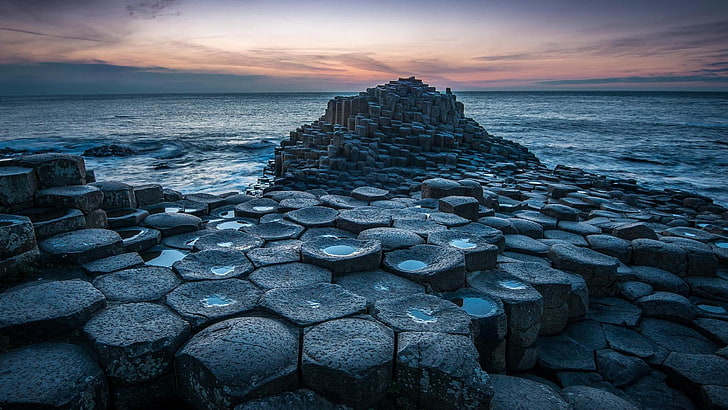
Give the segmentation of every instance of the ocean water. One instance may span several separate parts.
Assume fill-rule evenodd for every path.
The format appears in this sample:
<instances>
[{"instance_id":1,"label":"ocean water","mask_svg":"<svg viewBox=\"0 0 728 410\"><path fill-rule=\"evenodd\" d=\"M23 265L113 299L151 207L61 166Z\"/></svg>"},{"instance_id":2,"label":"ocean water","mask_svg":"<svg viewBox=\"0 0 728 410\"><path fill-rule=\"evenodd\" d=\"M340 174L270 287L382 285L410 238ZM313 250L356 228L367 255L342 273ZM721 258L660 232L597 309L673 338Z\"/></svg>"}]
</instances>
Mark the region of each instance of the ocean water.
<instances>
[{"instance_id":1,"label":"ocean water","mask_svg":"<svg viewBox=\"0 0 728 410\"><path fill-rule=\"evenodd\" d=\"M273 149L290 131L323 115L328 100L338 94L324 93L293 93L289 94L252 94L0 97L0 148L26 152L56 151L80 155L89 148L114 144L132 148L138 154L124 157L86 158L88 168L94 169L99 180L112 179L134 184L155 183L187 193L241 191L256 181L265 165L273 156ZM548 166L563 164L602 174L633 178L648 186L656 188L670 187L695 191L712 197L722 204L728 203L728 93L602 92L455 92L464 104L466 115L475 119L491 133L524 144Z\"/></svg>"}]
</instances>

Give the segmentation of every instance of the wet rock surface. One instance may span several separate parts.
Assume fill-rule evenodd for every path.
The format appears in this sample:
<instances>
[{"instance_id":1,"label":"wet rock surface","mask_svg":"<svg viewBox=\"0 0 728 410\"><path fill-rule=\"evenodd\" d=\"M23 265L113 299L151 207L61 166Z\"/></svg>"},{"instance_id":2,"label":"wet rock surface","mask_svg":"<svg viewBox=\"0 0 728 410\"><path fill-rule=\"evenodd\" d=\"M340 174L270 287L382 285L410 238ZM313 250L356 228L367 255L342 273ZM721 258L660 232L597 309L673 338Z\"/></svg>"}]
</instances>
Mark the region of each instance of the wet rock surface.
<instances>
[{"instance_id":1,"label":"wet rock surface","mask_svg":"<svg viewBox=\"0 0 728 410\"><path fill-rule=\"evenodd\" d=\"M18 392L37 388L42 405L74 407L78 397L118 408L157 406L158 401L201 408L299 407L468 408L565 408L587 408L596 402L600 408L720 408L725 405L728 311L728 212L707 198L676 190L651 191L635 183L564 166L548 169L521 146L492 136L466 116L452 92L441 93L415 79L404 79L330 102L322 118L293 132L277 150L259 186L247 193L180 193L155 185L136 186L104 180L93 185L82 158L60 153L19 157L0 164L0 213L0 255L0 364L8 357L33 362L27 375L22 368L0 368L0 407L14 407ZM41 349L48 342L77 347ZM73 364L54 359L62 351ZM308 347L312 353L305 363L299 359ZM101 370L88 365L100 358ZM89 383L75 382L81 372Z\"/></svg>"}]
</instances>

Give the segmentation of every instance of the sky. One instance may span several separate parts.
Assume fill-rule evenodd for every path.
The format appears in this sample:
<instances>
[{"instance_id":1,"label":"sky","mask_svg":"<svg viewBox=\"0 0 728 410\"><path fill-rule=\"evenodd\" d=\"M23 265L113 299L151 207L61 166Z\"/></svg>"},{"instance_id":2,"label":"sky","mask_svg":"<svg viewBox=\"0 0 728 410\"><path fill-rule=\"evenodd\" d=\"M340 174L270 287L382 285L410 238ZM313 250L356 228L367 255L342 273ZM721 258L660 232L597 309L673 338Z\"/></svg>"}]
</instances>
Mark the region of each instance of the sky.
<instances>
[{"instance_id":1,"label":"sky","mask_svg":"<svg viewBox=\"0 0 728 410\"><path fill-rule=\"evenodd\" d=\"M103 93L352 91L357 91L401 77L415 76L440 89L467 90L669 90L728 91L728 0L418 0L401 1L267 0L0 0L0 95L96 94Z\"/></svg>"}]
</instances>

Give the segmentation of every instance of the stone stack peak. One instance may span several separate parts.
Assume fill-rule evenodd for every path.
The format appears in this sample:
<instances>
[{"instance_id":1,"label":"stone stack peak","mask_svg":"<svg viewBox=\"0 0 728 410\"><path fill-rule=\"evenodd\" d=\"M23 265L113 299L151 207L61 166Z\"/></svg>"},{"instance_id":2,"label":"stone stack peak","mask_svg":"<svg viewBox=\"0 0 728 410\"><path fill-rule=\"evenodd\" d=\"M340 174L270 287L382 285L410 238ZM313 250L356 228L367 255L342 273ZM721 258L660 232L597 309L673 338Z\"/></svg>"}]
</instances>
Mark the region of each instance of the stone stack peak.
<instances>
[{"instance_id":1,"label":"stone stack peak","mask_svg":"<svg viewBox=\"0 0 728 410\"><path fill-rule=\"evenodd\" d=\"M354 96L339 96L329 101L324 115L318 120L297 129L277 148L274 161L267 170L262 180L263 184L275 184L278 189L303 189L322 188L333 192L346 191L358 186L386 187L404 195L417 188L419 182L429 177L440 176L456 179L480 176L484 172L503 173L539 164L538 159L524 147L516 143L491 135L474 120L465 116L464 106L449 89L444 94L413 76L370 88Z\"/></svg>"}]
</instances>

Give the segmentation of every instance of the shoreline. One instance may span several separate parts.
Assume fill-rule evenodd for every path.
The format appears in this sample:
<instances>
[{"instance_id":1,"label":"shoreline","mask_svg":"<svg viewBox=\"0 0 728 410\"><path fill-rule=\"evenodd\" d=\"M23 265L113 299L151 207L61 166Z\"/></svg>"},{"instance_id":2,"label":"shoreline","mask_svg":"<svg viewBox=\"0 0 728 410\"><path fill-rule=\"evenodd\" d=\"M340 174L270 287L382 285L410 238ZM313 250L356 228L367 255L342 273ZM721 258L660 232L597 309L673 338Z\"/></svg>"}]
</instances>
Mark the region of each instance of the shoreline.
<instances>
[{"instance_id":1,"label":"shoreline","mask_svg":"<svg viewBox=\"0 0 728 410\"><path fill-rule=\"evenodd\" d=\"M57 403L76 403L81 396L102 408L109 402L122 409L155 402L206 408L304 403L319 408L333 408L333 402L353 406L496 408L553 403L560 408L592 401L626 408L725 405L728 361L728 211L708 198L679 191L652 191L627 180L614 179L563 166L548 170L522 146L492 136L463 114L451 93L441 94L410 77L347 99L333 99L321 120L301 127L277 150L257 194L183 194L154 185L134 186L108 181L91 183L82 158L59 154L31 156L0 163L1 199L12 215L0 215L0 233L11 240L2 250L0 308L0 405L33 400L23 394L39 375L25 370L37 365L67 377L64 386L44 385ZM412 106L430 107L417 115L363 105L362 98L392 99L390 95L386 90ZM8 275L26 275L12 288ZM30 301L57 301L42 307ZM69 360L53 368L61 354ZM154 329L142 324L154 320Z\"/></svg>"}]
</instances>

